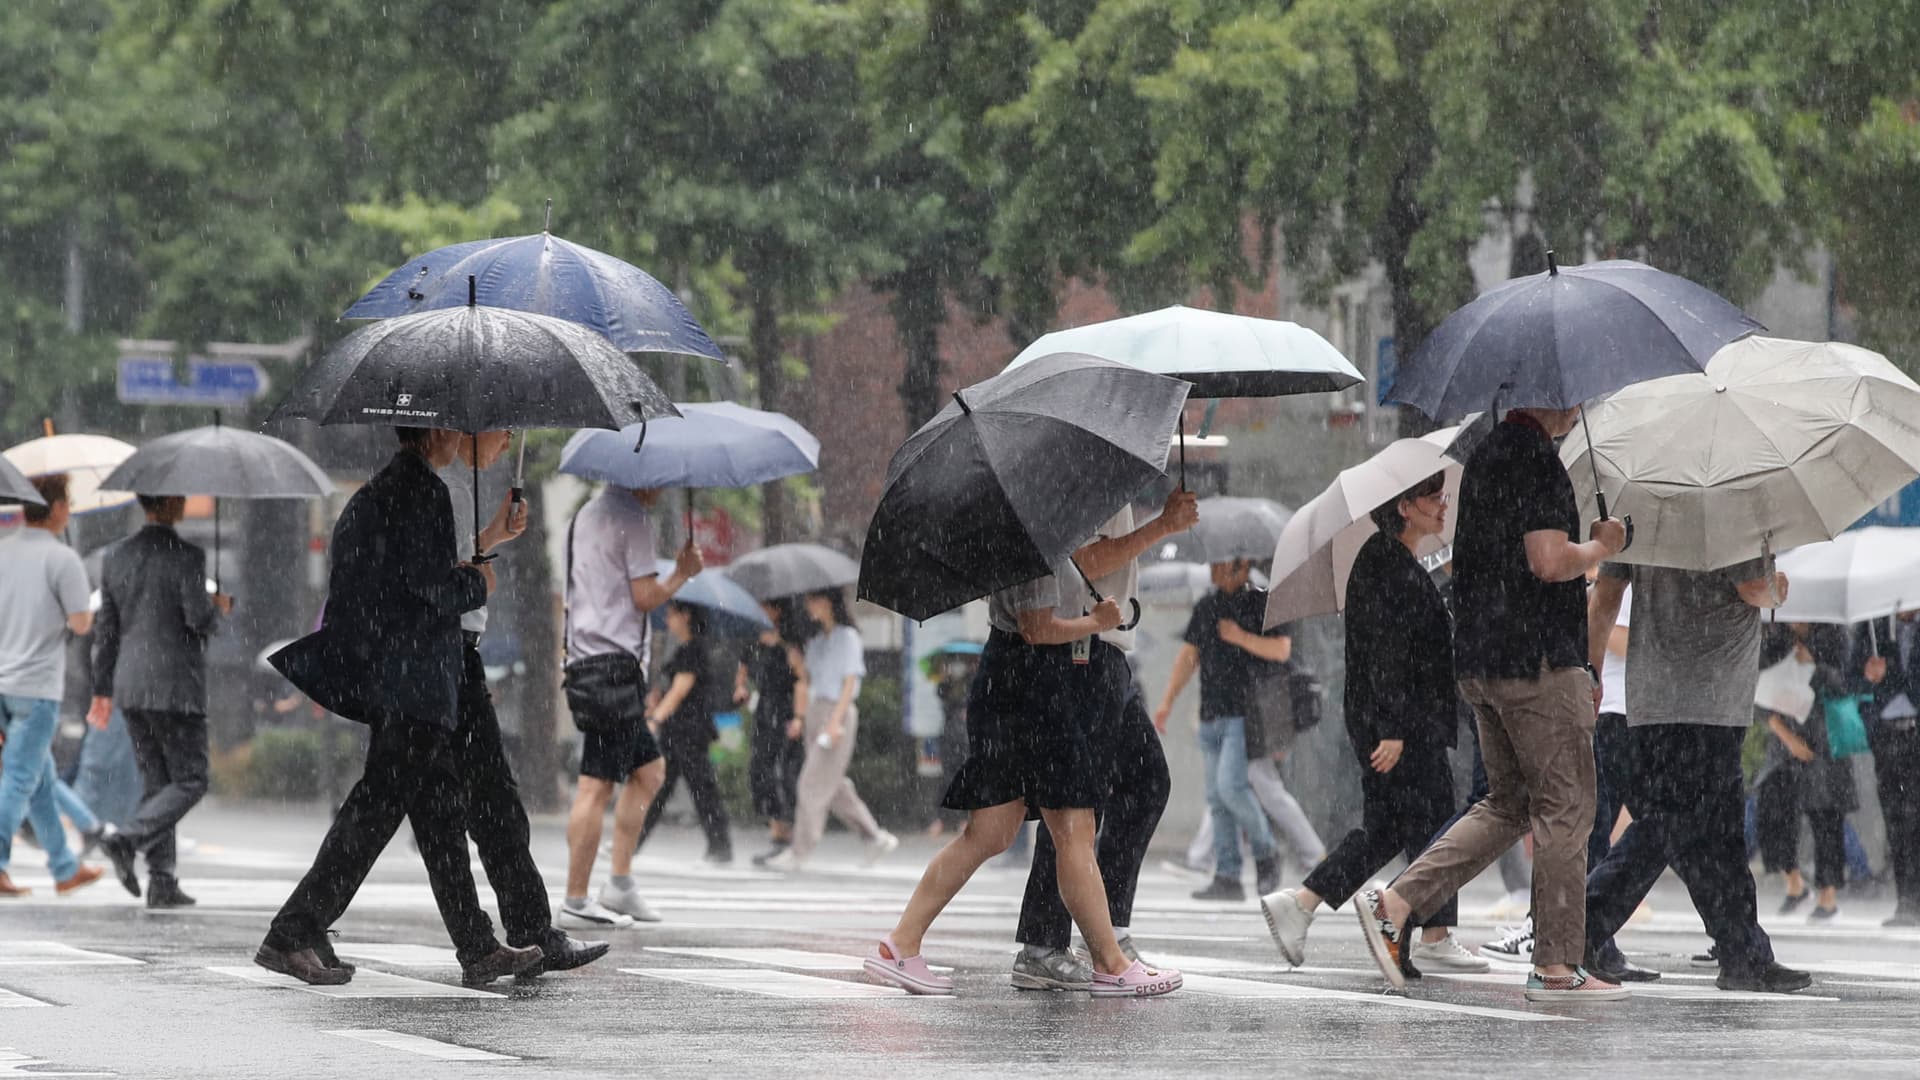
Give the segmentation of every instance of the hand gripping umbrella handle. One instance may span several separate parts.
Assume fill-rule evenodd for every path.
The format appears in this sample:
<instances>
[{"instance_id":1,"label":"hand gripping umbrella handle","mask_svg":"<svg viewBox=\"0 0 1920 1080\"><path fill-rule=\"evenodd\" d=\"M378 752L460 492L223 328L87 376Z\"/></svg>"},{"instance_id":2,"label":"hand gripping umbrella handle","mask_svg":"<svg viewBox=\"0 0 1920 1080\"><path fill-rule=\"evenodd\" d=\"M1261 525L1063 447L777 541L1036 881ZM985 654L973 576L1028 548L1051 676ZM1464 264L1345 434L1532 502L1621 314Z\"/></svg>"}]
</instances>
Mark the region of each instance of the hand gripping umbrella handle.
<instances>
[{"instance_id":1,"label":"hand gripping umbrella handle","mask_svg":"<svg viewBox=\"0 0 1920 1080\"><path fill-rule=\"evenodd\" d=\"M1115 628L1121 631L1129 631L1136 628L1142 617L1142 608L1137 598L1128 598L1131 609L1131 619ZM1102 595L1079 565L1076 559L1069 559L1074 568L1080 575L1095 603L1103 602L1106 598Z\"/></svg>"}]
</instances>

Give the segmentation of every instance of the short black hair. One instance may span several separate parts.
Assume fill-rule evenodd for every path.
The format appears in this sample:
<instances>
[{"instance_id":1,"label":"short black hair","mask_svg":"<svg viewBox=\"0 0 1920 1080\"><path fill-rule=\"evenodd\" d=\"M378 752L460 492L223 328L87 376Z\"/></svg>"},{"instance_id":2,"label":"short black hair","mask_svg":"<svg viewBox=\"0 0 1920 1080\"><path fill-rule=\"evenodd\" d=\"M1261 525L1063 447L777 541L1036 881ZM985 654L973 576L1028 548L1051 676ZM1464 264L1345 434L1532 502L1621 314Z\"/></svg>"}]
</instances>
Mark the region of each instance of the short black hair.
<instances>
[{"instance_id":1,"label":"short black hair","mask_svg":"<svg viewBox=\"0 0 1920 1080\"><path fill-rule=\"evenodd\" d=\"M424 427L400 426L394 429L397 442L401 447L425 451L429 444L432 429Z\"/></svg>"},{"instance_id":2,"label":"short black hair","mask_svg":"<svg viewBox=\"0 0 1920 1080\"><path fill-rule=\"evenodd\" d=\"M1377 528L1382 532L1397 536L1406 528L1406 522L1398 507L1403 500L1416 499L1437 494L1444 489L1445 477L1443 472L1437 472L1402 492L1389 501L1371 511L1370 516Z\"/></svg>"},{"instance_id":3,"label":"short black hair","mask_svg":"<svg viewBox=\"0 0 1920 1080\"><path fill-rule=\"evenodd\" d=\"M159 513L165 509L167 502L177 496L137 494L136 498L142 510L150 514Z\"/></svg>"},{"instance_id":4,"label":"short black hair","mask_svg":"<svg viewBox=\"0 0 1920 1080\"><path fill-rule=\"evenodd\" d=\"M669 600L669 608L685 612L689 621L689 640L695 642L705 640L709 630L709 619L706 609L700 605L677 600Z\"/></svg>"},{"instance_id":5,"label":"short black hair","mask_svg":"<svg viewBox=\"0 0 1920 1080\"><path fill-rule=\"evenodd\" d=\"M69 476L65 472L48 474L31 478L30 482L44 501L44 505L29 503L23 504L23 511L26 522L30 524L44 524L52 517L54 504L69 498Z\"/></svg>"}]
</instances>

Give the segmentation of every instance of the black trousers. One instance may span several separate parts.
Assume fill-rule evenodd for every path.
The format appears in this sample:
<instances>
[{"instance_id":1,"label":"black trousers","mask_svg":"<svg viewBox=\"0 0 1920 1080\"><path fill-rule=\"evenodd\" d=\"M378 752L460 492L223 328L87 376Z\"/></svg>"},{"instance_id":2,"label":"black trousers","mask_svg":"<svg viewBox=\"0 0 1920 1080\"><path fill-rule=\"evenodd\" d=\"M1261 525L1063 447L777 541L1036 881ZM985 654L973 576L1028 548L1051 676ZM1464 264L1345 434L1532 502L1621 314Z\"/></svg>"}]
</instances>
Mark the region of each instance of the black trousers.
<instances>
[{"instance_id":1,"label":"black trousers","mask_svg":"<svg viewBox=\"0 0 1920 1080\"><path fill-rule=\"evenodd\" d=\"M478 649L469 645L463 652L463 678L460 694L460 730L455 742L458 774L464 783L467 813L466 828L477 848L485 874L495 894L508 943L517 947L546 943L551 931L551 908L546 886L530 851L530 823L506 752Z\"/></svg>"},{"instance_id":2,"label":"black trousers","mask_svg":"<svg viewBox=\"0 0 1920 1080\"><path fill-rule=\"evenodd\" d=\"M1909 909L1920 909L1920 730L1912 719L1900 721L1878 721L1871 730L1871 748L1874 759L1878 795L1886 827L1888 848L1899 905Z\"/></svg>"},{"instance_id":3,"label":"black trousers","mask_svg":"<svg viewBox=\"0 0 1920 1080\"><path fill-rule=\"evenodd\" d=\"M658 730L658 740L666 763L664 780L647 813L638 843L643 845L657 824L678 782L685 779L699 822L706 835L708 856L731 856L732 850L728 816L709 753L713 738L710 730L668 723Z\"/></svg>"},{"instance_id":4,"label":"black trousers","mask_svg":"<svg viewBox=\"0 0 1920 1080\"><path fill-rule=\"evenodd\" d=\"M1362 763L1363 816L1361 825L1348 833L1303 882L1303 886L1320 896L1332 907L1339 907L1396 856L1404 855L1410 863L1425 849L1455 813L1450 762L1444 747L1407 743L1397 766L1385 775ZM1421 924L1426 926L1451 928L1457 925L1457 898L1452 898Z\"/></svg>"},{"instance_id":5,"label":"black trousers","mask_svg":"<svg viewBox=\"0 0 1920 1080\"><path fill-rule=\"evenodd\" d=\"M1765 869L1770 872L1791 872L1799 869L1800 830L1799 825L1803 804L1805 779L1791 765L1777 767L1762 783L1757 796L1756 827ZM1841 887L1846 883L1844 835L1845 813L1838 810L1806 807L1805 814L1814 840L1816 888Z\"/></svg>"},{"instance_id":6,"label":"black trousers","mask_svg":"<svg viewBox=\"0 0 1920 1080\"><path fill-rule=\"evenodd\" d=\"M466 845L465 781L459 774L456 734L433 724L395 715L373 720L364 773L342 803L312 865L273 920L265 944L288 952L314 946L342 914L403 819L410 819L440 913L461 963L474 963L499 948L490 919L478 900Z\"/></svg>"},{"instance_id":7,"label":"black trousers","mask_svg":"<svg viewBox=\"0 0 1920 1080\"><path fill-rule=\"evenodd\" d=\"M785 724L766 726L755 721L749 766L749 787L756 810L770 821L789 825L793 822L799 773L804 760L804 748L799 741L788 737Z\"/></svg>"},{"instance_id":8,"label":"black trousers","mask_svg":"<svg viewBox=\"0 0 1920 1080\"><path fill-rule=\"evenodd\" d=\"M1630 729L1632 788L1628 803L1635 820L1590 874L1587 883L1587 956L1599 954L1631 916L1667 867L1671 866L1687 890L1715 945L1723 970L1740 973L1759 971L1774 959L1769 939L1758 923L1754 881L1747 865L1744 818L1745 799L1740 757L1745 728L1687 724L1663 724Z\"/></svg>"},{"instance_id":9,"label":"black trousers","mask_svg":"<svg viewBox=\"0 0 1920 1080\"><path fill-rule=\"evenodd\" d=\"M1139 875L1153 835L1170 796L1171 780L1163 748L1122 652L1110 645L1096 642L1093 663L1104 665L1099 673L1109 701L1103 723L1093 729L1089 740L1107 797L1097 809L1098 830L1096 854L1113 925L1130 926ZM1058 888L1055 846L1043 821L1036 830L1032 861L1015 940L1022 944L1062 950L1071 943L1072 920Z\"/></svg>"},{"instance_id":10,"label":"black trousers","mask_svg":"<svg viewBox=\"0 0 1920 1080\"><path fill-rule=\"evenodd\" d=\"M1601 713L1597 720L1594 738L1594 750L1596 769L1596 810L1594 827L1588 841L1588 861L1589 873L1604 859L1611 845L1611 837L1623 806L1627 806L1631 769L1631 749L1626 716L1616 713Z\"/></svg>"},{"instance_id":11,"label":"black trousers","mask_svg":"<svg viewBox=\"0 0 1920 1080\"><path fill-rule=\"evenodd\" d=\"M203 714L125 709L126 726L144 784L143 799L123 833L144 856L151 878L174 879L177 865L176 825L206 795L209 783L208 728Z\"/></svg>"}]
</instances>

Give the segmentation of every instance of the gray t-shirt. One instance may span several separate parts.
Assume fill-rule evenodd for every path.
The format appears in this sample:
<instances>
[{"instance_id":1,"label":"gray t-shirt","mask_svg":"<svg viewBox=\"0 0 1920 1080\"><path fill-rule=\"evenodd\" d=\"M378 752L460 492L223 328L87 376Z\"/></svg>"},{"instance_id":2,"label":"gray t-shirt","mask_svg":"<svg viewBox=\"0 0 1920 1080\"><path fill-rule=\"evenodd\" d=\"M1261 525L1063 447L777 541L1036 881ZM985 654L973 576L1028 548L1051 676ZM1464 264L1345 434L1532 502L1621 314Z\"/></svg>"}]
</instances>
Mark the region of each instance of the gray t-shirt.
<instances>
[{"instance_id":1,"label":"gray t-shirt","mask_svg":"<svg viewBox=\"0 0 1920 1080\"><path fill-rule=\"evenodd\" d=\"M629 490L609 487L581 508L572 525L572 568L568 595L567 646L569 659L626 651L649 665L650 628L647 616L633 605L630 581L659 575L652 526L647 510Z\"/></svg>"},{"instance_id":2,"label":"gray t-shirt","mask_svg":"<svg viewBox=\"0 0 1920 1080\"><path fill-rule=\"evenodd\" d=\"M850 626L836 626L830 633L814 635L804 646L804 662L808 675L809 696L812 700L834 702L840 698L846 677L865 678L867 672L864 662L863 643L856 629Z\"/></svg>"},{"instance_id":3,"label":"gray t-shirt","mask_svg":"<svg viewBox=\"0 0 1920 1080\"><path fill-rule=\"evenodd\" d=\"M453 511L456 547L460 561L468 561L473 557L475 532L472 467L456 459L452 464L436 473L448 489ZM485 604L461 615L461 630L482 634L488 625L488 608Z\"/></svg>"},{"instance_id":4,"label":"gray t-shirt","mask_svg":"<svg viewBox=\"0 0 1920 1080\"><path fill-rule=\"evenodd\" d=\"M60 701L65 690L67 615L88 612L90 585L80 556L46 529L28 527L0 543L0 695Z\"/></svg>"},{"instance_id":5,"label":"gray t-shirt","mask_svg":"<svg viewBox=\"0 0 1920 1080\"><path fill-rule=\"evenodd\" d=\"M1629 727L1680 723L1745 728L1752 722L1752 705L1758 677L1763 614L1738 596L1737 585L1762 577L1762 562L1756 561L1707 572L1607 563L1600 572L1611 578L1629 580L1633 591L1633 621L1627 655L1627 714Z\"/></svg>"}]
</instances>

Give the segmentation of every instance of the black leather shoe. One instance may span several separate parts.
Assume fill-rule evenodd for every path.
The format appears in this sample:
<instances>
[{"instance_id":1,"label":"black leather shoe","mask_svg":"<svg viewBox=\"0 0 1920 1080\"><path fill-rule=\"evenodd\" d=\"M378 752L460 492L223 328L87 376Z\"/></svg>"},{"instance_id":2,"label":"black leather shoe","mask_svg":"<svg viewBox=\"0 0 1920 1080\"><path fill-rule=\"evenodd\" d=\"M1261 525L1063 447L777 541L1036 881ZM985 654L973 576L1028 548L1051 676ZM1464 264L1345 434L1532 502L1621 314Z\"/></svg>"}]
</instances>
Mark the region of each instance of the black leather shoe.
<instances>
[{"instance_id":1,"label":"black leather shoe","mask_svg":"<svg viewBox=\"0 0 1920 1080\"><path fill-rule=\"evenodd\" d=\"M1208 886L1191 894L1192 899L1206 901L1241 901L1246 898L1242 884L1236 879L1217 876Z\"/></svg>"},{"instance_id":2,"label":"black leather shoe","mask_svg":"<svg viewBox=\"0 0 1920 1080\"><path fill-rule=\"evenodd\" d=\"M146 895L146 906L150 909L165 909L189 907L193 906L198 902L181 889L176 879L161 877L153 877L149 880Z\"/></svg>"},{"instance_id":3,"label":"black leather shoe","mask_svg":"<svg viewBox=\"0 0 1920 1080\"><path fill-rule=\"evenodd\" d=\"M570 971L584 966L604 957L610 950L611 946L608 942L580 941L571 938L563 931L553 927L540 944L543 957L542 965L524 974L528 977L547 972Z\"/></svg>"},{"instance_id":4,"label":"black leather shoe","mask_svg":"<svg viewBox=\"0 0 1920 1080\"><path fill-rule=\"evenodd\" d=\"M1886 928L1907 928L1920 927L1920 908L1903 906L1897 907L1891 917L1883 921L1882 926Z\"/></svg>"},{"instance_id":5,"label":"black leather shoe","mask_svg":"<svg viewBox=\"0 0 1920 1080\"><path fill-rule=\"evenodd\" d=\"M312 949L304 949L286 952L262 943L255 954L254 962L265 969L293 977L309 985L344 985L351 980L352 974L324 965Z\"/></svg>"},{"instance_id":6,"label":"black leather shoe","mask_svg":"<svg viewBox=\"0 0 1920 1080\"><path fill-rule=\"evenodd\" d=\"M1637 966L1622 958L1616 962L1617 966L1602 965L1591 960L1581 965L1590 974L1608 982L1619 984L1630 983L1648 983L1657 981L1663 976L1661 971Z\"/></svg>"},{"instance_id":7,"label":"black leather shoe","mask_svg":"<svg viewBox=\"0 0 1920 1080\"><path fill-rule=\"evenodd\" d=\"M312 950L320 961L327 967L344 972L350 977L357 972L357 966L350 962L340 960L332 947L328 936L324 935L314 945Z\"/></svg>"},{"instance_id":8,"label":"black leather shoe","mask_svg":"<svg viewBox=\"0 0 1920 1080\"><path fill-rule=\"evenodd\" d=\"M489 955L474 963L462 965L462 984L468 987L478 987L487 985L504 976L525 974L539 967L543 963L544 955L540 946L529 946L522 948L502 945Z\"/></svg>"},{"instance_id":9,"label":"black leather shoe","mask_svg":"<svg viewBox=\"0 0 1920 1080\"><path fill-rule=\"evenodd\" d=\"M100 836L99 849L108 857L121 884L134 897L140 897L142 892L136 869L137 850L125 835L109 828Z\"/></svg>"},{"instance_id":10,"label":"black leather shoe","mask_svg":"<svg viewBox=\"0 0 1920 1080\"><path fill-rule=\"evenodd\" d=\"M1722 991L1740 991L1774 993L1790 993L1805 989L1812 984L1811 973L1787 968L1777 963L1770 962L1763 970L1748 972L1729 972L1724 967L1714 983Z\"/></svg>"}]
</instances>

